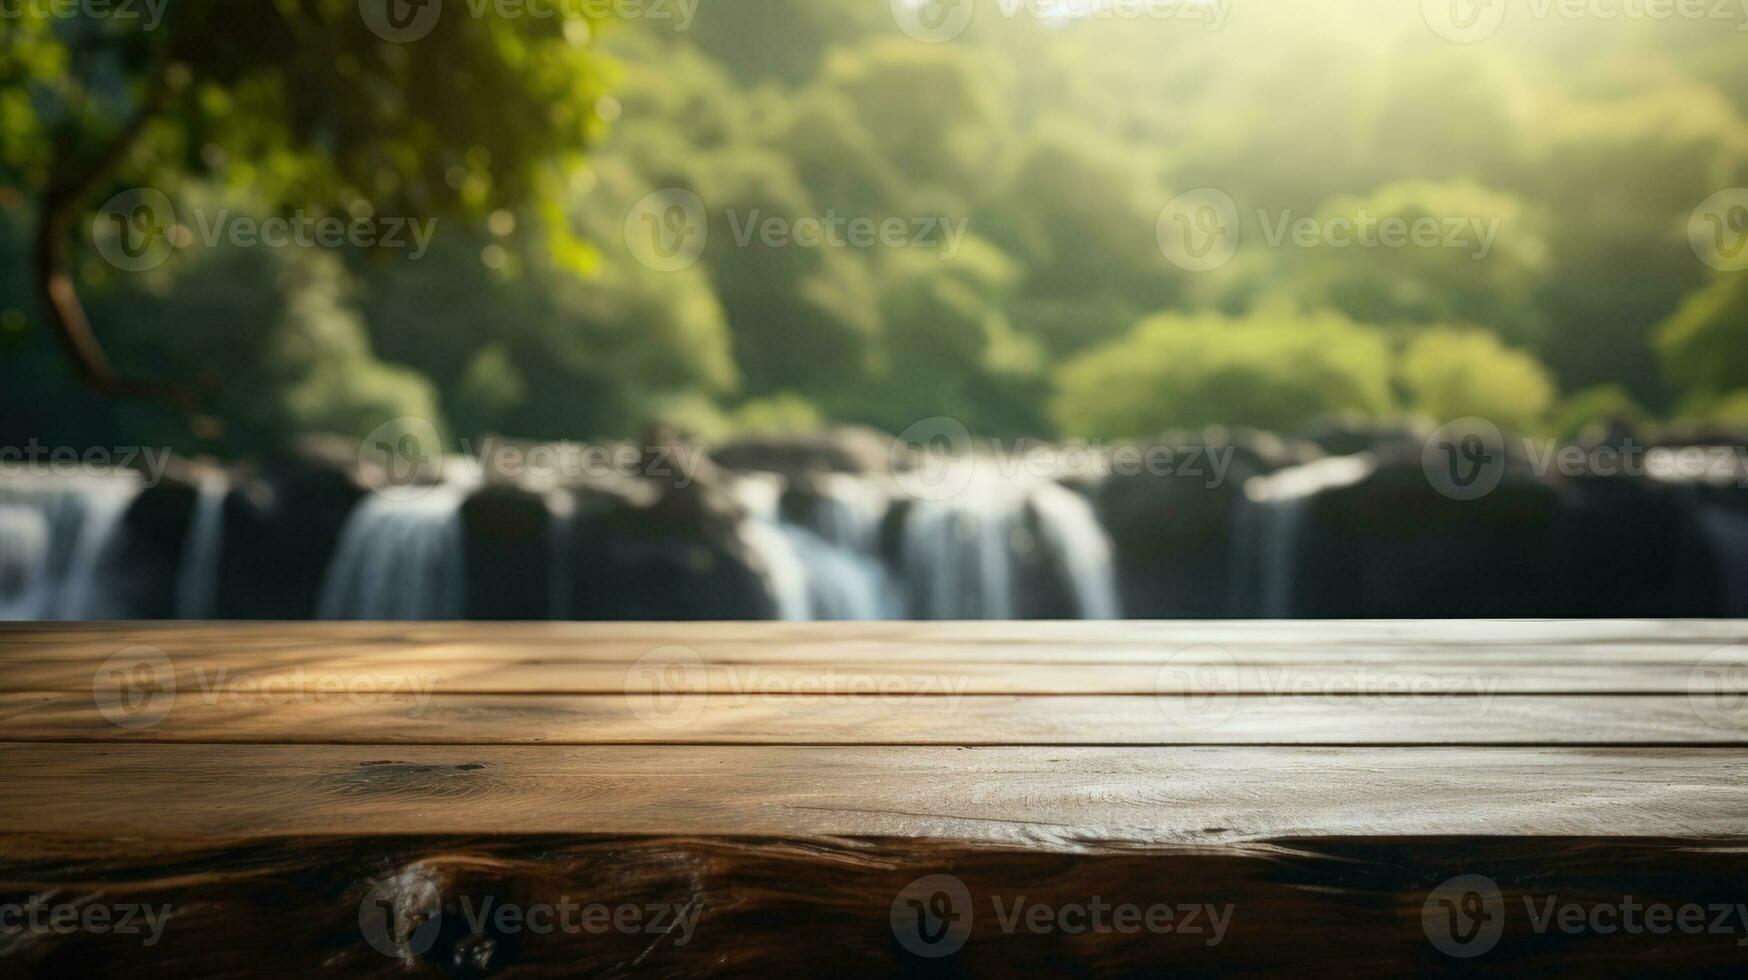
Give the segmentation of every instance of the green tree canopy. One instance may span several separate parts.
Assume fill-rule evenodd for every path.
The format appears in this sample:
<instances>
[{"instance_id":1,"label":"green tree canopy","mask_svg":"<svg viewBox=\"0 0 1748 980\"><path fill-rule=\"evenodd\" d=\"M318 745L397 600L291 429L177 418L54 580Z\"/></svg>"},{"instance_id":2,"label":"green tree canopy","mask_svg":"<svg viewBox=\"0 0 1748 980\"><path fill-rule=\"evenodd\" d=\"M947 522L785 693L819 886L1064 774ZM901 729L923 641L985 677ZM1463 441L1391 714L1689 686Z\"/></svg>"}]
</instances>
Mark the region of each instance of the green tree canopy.
<instances>
[{"instance_id":1,"label":"green tree canopy","mask_svg":"<svg viewBox=\"0 0 1748 980\"><path fill-rule=\"evenodd\" d=\"M146 187L174 196L192 179L205 178L247 190L269 211L411 216L451 212L477 215L521 203L555 186L555 165L567 164L604 126L596 102L607 80L588 48L593 28L585 18L503 17L488 6L474 16L427 6L404 35L355 0L239 4L218 0L181 0L164 8L163 22L147 29L125 17L63 17L43 5L25 5L0 36L0 120L6 135L0 155L6 179L26 188L36 212L35 258L46 320L62 338L84 382L120 394L165 393L164 386L138 383L112 368L79 302L71 245L82 216L116 188ZM171 235L176 217L153 211L140 235Z\"/></svg>"},{"instance_id":2,"label":"green tree canopy","mask_svg":"<svg viewBox=\"0 0 1748 980\"><path fill-rule=\"evenodd\" d=\"M1392 410L1390 349L1381 334L1334 314L1301 315L1264 312L1239 319L1210 314L1166 314L1144 320L1131 335L1085 354L1061 367L1051 413L1063 430L1110 438L1150 436L1174 428L1194 428L1216 423L1290 430L1320 416L1342 412L1381 415Z\"/></svg>"},{"instance_id":3,"label":"green tree canopy","mask_svg":"<svg viewBox=\"0 0 1748 980\"><path fill-rule=\"evenodd\" d=\"M1441 423L1470 416L1480 416L1508 429L1532 429L1543 423L1557 391L1548 371L1533 355L1507 347L1494 335L1483 330L1434 328L1415 335L1402 354L1400 374L1411 408Z\"/></svg>"}]
</instances>

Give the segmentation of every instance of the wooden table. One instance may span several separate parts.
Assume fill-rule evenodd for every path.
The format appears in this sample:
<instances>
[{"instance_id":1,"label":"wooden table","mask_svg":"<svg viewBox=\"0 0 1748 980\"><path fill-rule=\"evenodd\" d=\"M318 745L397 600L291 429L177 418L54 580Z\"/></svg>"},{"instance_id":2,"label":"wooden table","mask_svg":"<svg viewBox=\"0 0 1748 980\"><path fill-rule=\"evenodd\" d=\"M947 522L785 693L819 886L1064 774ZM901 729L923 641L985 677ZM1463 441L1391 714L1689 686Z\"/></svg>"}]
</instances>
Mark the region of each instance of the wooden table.
<instances>
[{"instance_id":1,"label":"wooden table","mask_svg":"<svg viewBox=\"0 0 1748 980\"><path fill-rule=\"evenodd\" d=\"M1748 623L1692 622L768 624L125 624L0 626L0 974L652 974L1002 974L1022 968L1135 975L1328 968L1372 973L1462 969L1700 972L1748 963Z\"/></svg>"}]
</instances>

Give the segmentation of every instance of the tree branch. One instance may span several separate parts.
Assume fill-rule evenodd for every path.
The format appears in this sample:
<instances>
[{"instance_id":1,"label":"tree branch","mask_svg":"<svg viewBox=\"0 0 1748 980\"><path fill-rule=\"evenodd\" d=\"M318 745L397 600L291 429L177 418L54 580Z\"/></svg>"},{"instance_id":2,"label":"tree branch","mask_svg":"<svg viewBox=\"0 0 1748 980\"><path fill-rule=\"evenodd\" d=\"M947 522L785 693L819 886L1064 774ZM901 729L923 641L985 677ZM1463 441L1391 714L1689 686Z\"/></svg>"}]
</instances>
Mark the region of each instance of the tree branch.
<instances>
[{"instance_id":1,"label":"tree branch","mask_svg":"<svg viewBox=\"0 0 1748 980\"><path fill-rule=\"evenodd\" d=\"M51 325L81 384L102 394L164 402L186 410L192 409L192 393L183 387L136 382L117 376L91 326L81 301L72 269L70 241L75 219L84 200L98 184L120 164L148 124L160 111L166 94L161 73L156 73L137 112L88 163L79 166L75 142L70 133L57 142L49 184L42 195L36 222L34 248L36 284Z\"/></svg>"}]
</instances>

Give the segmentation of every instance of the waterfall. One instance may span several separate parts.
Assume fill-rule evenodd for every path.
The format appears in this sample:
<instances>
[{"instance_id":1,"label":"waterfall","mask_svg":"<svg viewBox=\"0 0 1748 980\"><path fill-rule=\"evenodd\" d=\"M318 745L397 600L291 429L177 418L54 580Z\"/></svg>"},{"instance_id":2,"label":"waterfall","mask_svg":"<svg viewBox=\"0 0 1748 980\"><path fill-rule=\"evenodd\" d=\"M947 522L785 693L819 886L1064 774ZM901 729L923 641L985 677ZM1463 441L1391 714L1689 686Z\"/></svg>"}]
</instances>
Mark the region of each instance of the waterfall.
<instances>
[{"instance_id":1,"label":"waterfall","mask_svg":"<svg viewBox=\"0 0 1748 980\"><path fill-rule=\"evenodd\" d=\"M1008 484L978 475L959 493L942 500L916 500L908 510L903 531L903 564L912 615L922 619L1013 619L1014 601L1009 550L1019 508L1016 490Z\"/></svg>"},{"instance_id":2,"label":"waterfall","mask_svg":"<svg viewBox=\"0 0 1748 980\"><path fill-rule=\"evenodd\" d=\"M348 517L321 586L317 617L326 620L454 620L465 616L465 593L461 507L469 492L468 486L445 483L410 501L371 495L359 503Z\"/></svg>"},{"instance_id":3,"label":"waterfall","mask_svg":"<svg viewBox=\"0 0 1748 980\"><path fill-rule=\"evenodd\" d=\"M784 529L780 509L783 481L773 474L744 475L731 484L731 492L747 514L739 528L740 538L757 559L767 577L775 599L778 619L785 621L806 621L814 618L813 598L809 588L809 570Z\"/></svg>"},{"instance_id":4,"label":"waterfall","mask_svg":"<svg viewBox=\"0 0 1748 980\"><path fill-rule=\"evenodd\" d=\"M1028 611L1021 561L1041 562L1066 584L1081 618L1115 618L1119 613L1111 547L1089 503L1082 496L1048 479L1004 479L982 464L967 461L951 464L976 467L965 489L943 500L912 500L905 516L897 575L882 561L879 537L893 491L874 479L835 474L808 477L799 517L783 512L783 482L775 476L749 476L736 483L737 495L749 513L745 538L767 567L784 619L1011 619Z\"/></svg>"},{"instance_id":5,"label":"waterfall","mask_svg":"<svg viewBox=\"0 0 1748 980\"><path fill-rule=\"evenodd\" d=\"M990 619L1050 615L1102 618L1118 615L1110 543L1084 496L1043 477L1005 478L982 463L961 462L978 470L965 490L947 499L906 499L886 475L812 474L791 485L774 474L743 476L730 485L746 511L741 538L770 583L780 617L789 620ZM126 569L119 567L122 521L141 487L136 473L0 479L0 619L124 618ZM462 504L481 481L476 468L445 466L446 481L410 501L369 494L348 514L317 591L316 615L322 619L459 619L468 614ZM183 619L213 616L223 556L226 506L234 487L226 474L216 470L201 475L175 575L173 614ZM551 607L555 619L569 614L574 517L557 502L545 545L553 564Z\"/></svg>"},{"instance_id":6,"label":"waterfall","mask_svg":"<svg viewBox=\"0 0 1748 980\"><path fill-rule=\"evenodd\" d=\"M211 618L216 604L216 594L222 547L224 505L230 489L230 482L224 473L213 471L202 475L190 526L183 546L176 589L176 618L187 620Z\"/></svg>"},{"instance_id":7,"label":"waterfall","mask_svg":"<svg viewBox=\"0 0 1748 980\"><path fill-rule=\"evenodd\" d=\"M785 621L804 621L813 619L813 605L809 585L809 571L783 531L777 524L761 517L754 516L745 521L740 529L741 539L759 559L775 597L778 618Z\"/></svg>"},{"instance_id":8,"label":"waterfall","mask_svg":"<svg viewBox=\"0 0 1748 980\"><path fill-rule=\"evenodd\" d=\"M1245 550L1234 562L1235 567L1246 570L1250 580L1239 594L1249 594L1257 614L1269 618L1293 618L1304 614L1295 586L1303 573L1299 563L1306 506L1311 497L1324 490L1356 484L1371 476L1377 465L1374 457L1365 453L1319 460L1248 480L1236 525L1235 546Z\"/></svg>"},{"instance_id":9,"label":"waterfall","mask_svg":"<svg viewBox=\"0 0 1748 980\"><path fill-rule=\"evenodd\" d=\"M574 615L575 593L575 579L573 566L576 535L577 504L570 494L550 494L546 497L550 515L547 533L548 558L550 571L549 584L548 617L554 620L569 620Z\"/></svg>"},{"instance_id":10,"label":"waterfall","mask_svg":"<svg viewBox=\"0 0 1748 980\"><path fill-rule=\"evenodd\" d=\"M902 618L902 598L876 555L844 547L821 537L798 525L783 524L781 530L806 572L811 618L817 620L846 621L888 620Z\"/></svg>"},{"instance_id":11,"label":"waterfall","mask_svg":"<svg viewBox=\"0 0 1748 980\"><path fill-rule=\"evenodd\" d=\"M742 538L761 559L776 594L779 618L792 621L813 620L862 621L900 618L904 606L877 555L879 510L869 487L846 478L823 484L818 513L826 516L818 529L792 521L781 513L782 482L774 477L746 477L736 482L736 494L749 513L742 527Z\"/></svg>"},{"instance_id":12,"label":"waterfall","mask_svg":"<svg viewBox=\"0 0 1748 980\"><path fill-rule=\"evenodd\" d=\"M1090 504L1082 495L1054 482L1047 481L1040 484L1032 494L1031 501L1048 554L1059 561L1073 590L1081 619L1116 619L1120 614L1111 544Z\"/></svg>"},{"instance_id":13,"label":"waterfall","mask_svg":"<svg viewBox=\"0 0 1748 980\"><path fill-rule=\"evenodd\" d=\"M48 587L47 578L51 541L50 526L43 514L35 508L9 504L0 507L0 620L29 619L44 605L43 598Z\"/></svg>"},{"instance_id":14,"label":"waterfall","mask_svg":"<svg viewBox=\"0 0 1748 980\"><path fill-rule=\"evenodd\" d=\"M923 619L1014 619L1028 614L1019 564L1023 558L1033 557L1069 586L1082 618L1110 618L1118 613L1111 547L1089 504L1083 497L1049 479L1002 476L982 462L962 461L953 465L971 467L960 491L942 499L916 499L910 506L903 529L902 562L912 617ZM1032 540L1026 521L1028 510L1036 521L1039 541Z\"/></svg>"},{"instance_id":15,"label":"waterfall","mask_svg":"<svg viewBox=\"0 0 1748 980\"><path fill-rule=\"evenodd\" d=\"M141 488L137 474L122 471L64 477L14 476L0 482L0 619L124 619L129 613L106 589L106 559L114 552L127 508Z\"/></svg>"},{"instance_id":16,"label":"waterfall","mask_svg":"<svg viewBox=\"0 0 1748 980\"><path fill-rule=\"evenodd\" d=\"M888 508L891 495L870 480L835 473L813 477L809 483L811 505L803 525L815 535L835 545L872 555L878 554L880 524Z\"/></svg>"}]
</instances>

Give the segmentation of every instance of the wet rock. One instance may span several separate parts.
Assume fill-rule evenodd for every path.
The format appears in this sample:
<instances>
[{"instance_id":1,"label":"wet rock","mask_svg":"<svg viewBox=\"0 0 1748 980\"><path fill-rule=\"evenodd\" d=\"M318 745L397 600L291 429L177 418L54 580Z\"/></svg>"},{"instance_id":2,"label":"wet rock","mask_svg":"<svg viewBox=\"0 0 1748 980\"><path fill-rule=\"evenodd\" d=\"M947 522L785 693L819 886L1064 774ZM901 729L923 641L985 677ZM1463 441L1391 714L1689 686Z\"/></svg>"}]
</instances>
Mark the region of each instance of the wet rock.
<instances>
[{"instance_id":1,"label":"wet rock","mask_svg":"<svg viewBox=\"0 0 1748 980\"><path fill-rule=\"evenodd\" d=\"M1735 618L1748 617L1748 489L1740 487L1708 488L1699 492L1697 520L1709 559L1705 566L1714 574L1710 583L1714 600L1710 607L1693 615Z\"/></svg>"},{"instance_id":2,"label":"wet rock","mask_svg":"<svg viewBox=\"0 0 1748 980\"><path fill-rule=\"evenodd\" d=\"M1563 502L1557 487L1532 477L1513 461L1490 493L1473 500L1452 499L1435 488L1423 469L1417 449L1383 458L1370 454L1336 457L1279 472L1248 484L1240 596L1252 597L1259 615L1290 618L1465 618L1545 616L1568 601L1559 551Z\"/></svg>"},{"instance_id":3,"label":"wet rock","mask_svg":"<svg viewBox=\"0 0 1748 980\"><path fill-rule=\"evenodd\" d=\"M571 616L581 620L684 621L711 620L769 620L777 617L777 604L768 574L738 533L745 515L717 476L702 472L701 479L685 486L664 486L636 482L572 488L575 510L568 528Z\"/></svg>"},{"instance_id":4,"label":"wet rock","mask_svg":"<svg viewBox=\"0 0 1748 980\"><path fill-rule=\"evenodd\" d=\"M552 532L554 518L546 497L514 485L490 484L471 495L461 506L463 560L466 615L475 620L524 620L549 618L553 603L555 553Z\"/></svg>"},{"instance_id":5,"label":"wet rock","mask_svg":"<svg viewBox=\"0 0 1748 980\"><path fill-rule=\"evenodd\" d=\"M1577 478L1567 482L1566 505L1556 546L1568 592L1564 601L1540 614L1568 617L1695 617L1721 615L1727 597L1721 583L1727 554L1715 553L1708 535L1699 489L1654 481L1640 475ZM1717 526L1727 539L1727 519Z\"/></svg>"},{"instance_id":6,"label":"wet rock","mask_svg":"<svg viewBox=\"0 0 1748 980\"><path fill-rule=\"evenodd\" d=\"M1363 452L1372 452L1394 455L1418 451L1432 434L1430 426L1411 421L1381 421L1366 419L1335 418L1318 422L1301 430L1300 437L1330 455L1351 455Z\"/></svg>"},{"instance_id":7,"label":"wet rock","mask_svg":"<svg viewBox=\"0 0 1748 980\"><path fill-rule=\"evenodd\" d=\"M840 473L862 475L889 473L892 465L894 439L874 429L863 427L840 427L821 434L746 437L712 449L710 455L718 465L733 470L771 472L792 475L815 473Z\"/></svg>"},{"instance_id":8,"label":"wet rock","mask_svg":"<svg viewBox=\"0 0 1748 980\"><path fill-rule=\"evenodd\" d=\"M142 488L124 513L114 547L103 559L105 564L102 580L105 607L118 614L140 619L163 619L176 615L178 577L198 495L199 474L186 462L174 461L157 482Z\"/></svg>"},{"instance_id":9,"label":"wet rock","mask_svg":"<svg viewBox=\"0 0 1748 980\"><path fill-rule=\"evenodd\" d=\"M1170 434L1140 449L1140 459L1130 466L1120 458L1095 495L1099 517L1112 541L1123 615L1131 619L1214 618L1249 614L1234 586L1233 541L1237 506L1247 479L1317 457L1316 448L1251 431L1232 433L1217 429L1202 433Z\"/></svg>"},{"instance_id":10,"label":"wet rock","mask_svg":"<svg viewBox=\"0 0 1748 980\"><path fill-rule=\"evenodd\" d=\"M223 510L223 539L214 615L228 619L313 619L322 579L348 515L367 490L357 471L356 458L337 445L305 443L290 453L239 466Z\"/></svg>"}]
</instances>

